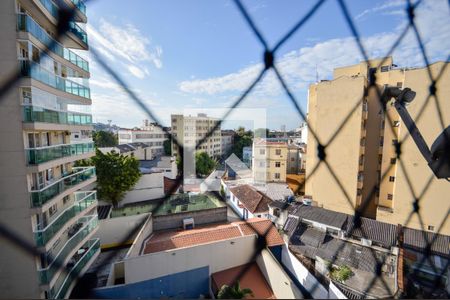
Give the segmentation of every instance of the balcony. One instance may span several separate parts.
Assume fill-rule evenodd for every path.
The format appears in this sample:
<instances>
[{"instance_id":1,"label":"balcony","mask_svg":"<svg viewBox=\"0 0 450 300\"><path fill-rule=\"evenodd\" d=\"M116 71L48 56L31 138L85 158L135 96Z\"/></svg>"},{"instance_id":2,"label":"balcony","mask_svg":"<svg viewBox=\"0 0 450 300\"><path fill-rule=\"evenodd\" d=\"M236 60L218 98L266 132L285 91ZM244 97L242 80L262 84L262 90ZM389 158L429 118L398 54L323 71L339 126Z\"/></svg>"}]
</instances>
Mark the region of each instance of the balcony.
<instances>
[{"instance_id":1,"label":"balcony","mask_svg":"<svg viewBox=\"0 0 450 300\"><path fill-rule=\"evenodd\" d=\"M34 236L37 246L43 246L53 238L58 232L67 222L83 212L87 211L88 209L93 207L97 202L96 191L92 191L90 192L80 192L76 194L76 198L80 198L82 196L81 200L77 199L75 203L70 207L65 210L60 216L49 224L44 228L40 230L34 231Z\"/></svg>"},{"instance_id":2,"label":"balcony","mask_svg":"<svg viewBox=\"0 0 450 300\"><path fill-rule=\"evenodd\" d=\"M56 75L50 72L36 63L28 60L20 60L21 74L26 77L30 77L54 88L62 91L68 93L88 99L90 99L90 89L82 85L65 78Z\"/></svg>"},{"instance_id":3,"label":"balcony","mask_svg":"<svg viewBox=\"0 0 450 300\"><path fill-rule=\"evenodd\" d=\"M41 42L46 46L53 45L52 49L50 49L52 52L73 64L79 67L89 73L89 66L88 62L72 51L64 47L56 41L39 25L29 16L26 14L18 14L18 28L20 31L24 31L28 32Z\"/></svg>"},{"instance_id":4,"label":"balcony","mask_svg":"<svg viewBox=\"0 0 450 300\"><path fill-rule=\"evenodd\" d=\"M86 251L83 254L74 256L75 263L66 276L64 277L65 273L62 274L55 285L51 290L49 294L51 298L59 299L63 299L68 292L70 287L74 280L78 278L80 274L87 265L93 256L100 251L100 243L99 239L94 239L96 240L91 240L86 243L82 249Z\"/></svg>"},{"instance_id":5,"label":"balcony","mask_svg":"<svg viewBox=\"0 0 450 300\"><path fill-rule=\"evenodd\" d=\"M79 184L95 177L95 167L73 167L73 173L65 176L39 190L35 190L31 191L31 208L39 207L43 205L53 198L67 190L74 187Z\"/></svg>"},{"instance_id":6,"label":"balcony","mask_svg":"<svg viewBox=\"0 0 450 300\"><path fill-rule=\"evenodd\" d=\"M72 156L81 155L87 153L94 152L94 143L81 143L79 144L68 144L58 145L46 147L26 149L27 159L28 164L33 165L42 163L61 158Z\"/></svg>"},{"instance_id":7,"label":"balcony","mask_svg":"<svg viewBox=\"0 0 450 300\"><path fill-rule=\"evenodd\" d=\"M87 34L76 22L69 22L69 27L68 32L71 32L76 36L86 45L88 45L88 41Z\"/></svg>"},{"instance_id":8,"label":"balcony","mask_svg":"<svg viewBox=\"0 0 450 300\"><path fill-rule=\"evenodd\" d=\"M68 255L75 249L79 247L79 243L81 242L91 233L98 227L98 219L97 215L93 216L80 218L80 223L75 224L73 228L76 228L76 224L81 224L82 228L77 231L76 233L71 235L64 245L56 255L52 257L53 259L51 264L47 268L38 270L40 282L42 285L49 284L52 280L55 275L61 268ZM64 272L59 276L66 274ZM83 223L83 221L88 223Z\"/></svg>"},{"instance_id":9,"label":"balcony","mask_svg":"<svg viewBox=\"0 0 450 300\"><path fill-rule=\"evenodd\" d=\"M55 19L57 19L59 18L59 14L58 12L59 8L58 7L53 1L49 0L39 0L44 7L48 10ZM79 0L71 0L71 1L78 10L84 15L86 15L86 6L83 1Z\"/></svg>"},{"instance_id":10,"label":"balcony","mask_svg":"<svg viewBox=\"0 0 450 300\"><path fill-rule=\"evenodd\" d=\"M84 2L85 1L79 0L71 0L72 3L77 7L79 11L85 15L86 15L86 6Z\"/></svg>"},{"instance_id":11,"label":"balcony","mask_svg":"<svg viewBox=\"0 0 450 300\"><path fill-rule=\"evenodd\" d=\"M92 125L92 115L74 112L66 111L60 111L52 110L34 106L23 106L23 120L27 123L36 122L51 123L56 124L79 125L84 125L88 126Z\"/></svg>"}]
</instances>

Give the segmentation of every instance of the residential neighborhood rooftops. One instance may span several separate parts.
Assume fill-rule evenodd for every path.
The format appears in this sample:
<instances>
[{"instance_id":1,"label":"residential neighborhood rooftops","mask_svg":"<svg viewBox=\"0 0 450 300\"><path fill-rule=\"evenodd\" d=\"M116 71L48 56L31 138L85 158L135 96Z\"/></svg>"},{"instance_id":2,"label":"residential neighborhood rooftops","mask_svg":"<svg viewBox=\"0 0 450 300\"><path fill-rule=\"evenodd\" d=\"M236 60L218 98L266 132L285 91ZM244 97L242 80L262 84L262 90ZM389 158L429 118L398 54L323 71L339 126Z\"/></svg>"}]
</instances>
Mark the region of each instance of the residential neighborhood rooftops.
<instances>
[{"instance_id":1,"label":"residential neighborhood rooftops","mask_svg":"<svg viewBox=\"0 0 450 300\"><path fill-rule=\"evenodd\" d=\"M355 216L348 216L347 220L346 229L347 234L360 239L365 238L381 244L385 247L390 247L396 245L397 237L397 226L395 225L386 223L363 217L360 217L360 224L355 224Z\"/></svg>"},{"instance_id":2,"label":"residential neighborhood rooftops","mask_svg":"<svg viewBox=\"0 0 450 300\"><path fill-rule=\"evenodd\" d=\"M211 276L212 288L214 293L217 294L217 293L223 285L231 286L235 283L235 279L242 274L239 280L240 287L241 289L248 288L253 292L253 296L249 295L246 296L247 299L276 299L276 298L270 286L267 282L258 265L254 262L251 263L235 267L229 269L214 273Z\"/></svg>"},{"instance_id":3,"label":"residential neighborhood rooftops","mask_svg":"<svg viewBox=\"0 0 450 300\"><path fill-rule=\"evenodd\" d=\"M243 178L248 178L252 176L252 172L245 163L240 160L233 152L225 161L225 165L235 173L238 177Z\"/></svg>"},{"instance_id":4,"label":"residential neighborhood rooftops","mask_svg":"<svg viewBox=\"0 0 450 300\"><path fill-rule=\"evenodd\" d=\"M450 258L450 236L429 232L409 228L403 227L404 239L403 246L422 252L426 251L428 243L431 245L429 249L431 253L443 256Z\"/></svg>"},{"instance_id":5,"label":"residential neighborhood rooftops","mask_svg":"<svg viewBox=\"0 0 450 300\"><path fill-rule=\"evenodd\" d=\"M234 238L253 235L265 235L266 245L270 247L282 245L284 242L276 229L269 220L265 219L254 218L246 221L242 221L224 224L204 226L189 230L175 230L156 232L145 242L144 247L143 254L147 254L174 249L195 246Z\"/></svg>"},{"instance_id":6,"label":"residential neighborhood rooftops","mask_svg":"<svg viewBox=\"0 0 450 300\"><path fill-rule=\"evenodd\" d=\"M344 223L347 221L347 217L348 215L341 213L336 212L322 208L318 207L304 205L300 205L291 213L303 219L309 220L328 225L334 227L339 228L343 228Z\"/></svg>"},{"instance_id":7,"label":"residential neighborhood rooftops","mask_svg":"<svg viewBox=\"0 0 450 300\"><path fill-rule=\"evenodd\" d=\"M266 212L269 210L268 205L272 200L262 193L258 191L250 185L241 185L236 187L231 188L230 190L239 200L245 207L249 212L253 213L257 213Z\"/></svg>"}]
</instances>

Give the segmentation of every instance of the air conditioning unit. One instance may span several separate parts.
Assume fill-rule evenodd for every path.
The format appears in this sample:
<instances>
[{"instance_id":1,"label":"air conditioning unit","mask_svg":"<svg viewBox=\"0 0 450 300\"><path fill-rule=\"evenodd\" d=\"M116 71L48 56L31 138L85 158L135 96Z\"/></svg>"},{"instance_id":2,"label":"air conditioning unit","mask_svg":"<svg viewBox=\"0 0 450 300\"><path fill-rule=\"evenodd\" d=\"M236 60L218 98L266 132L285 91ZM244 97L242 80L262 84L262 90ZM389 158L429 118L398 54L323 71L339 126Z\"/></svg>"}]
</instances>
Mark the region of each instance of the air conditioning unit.
<instances>
[{"instance_id":1,"label":"air conditioning unit","mask_svg":"<svg viewBox=\"0 0 450 300\"><path fill-rule=\"evenodd\" d=\"M303 198L302 201L303 204L307 206L311 206L312 204L312 199L310 198Z\"/></svg>"},{"instance_id":2,"label":"air conditioning unit","mask_svg":"<svg viewBox=\"0 0 450 300\"><path fill-rule=\"evenodd\" d=\"M361 244L364 246L369 246L369 248L372 244L372 241L368 239L362 238L361 239Z\"/></svg>"},{"instance_id":3,"label":"air conditioning unit","mask_svg":"<svg viewBox=\"0 0 450 300\"><path fill-rule=\"evenodd\" d=\"M185 218L187 219L183 219L183 229L185 230L194 229L195 225L194 223L194 219L192 218Z\"/></svg>"}]
</instances>

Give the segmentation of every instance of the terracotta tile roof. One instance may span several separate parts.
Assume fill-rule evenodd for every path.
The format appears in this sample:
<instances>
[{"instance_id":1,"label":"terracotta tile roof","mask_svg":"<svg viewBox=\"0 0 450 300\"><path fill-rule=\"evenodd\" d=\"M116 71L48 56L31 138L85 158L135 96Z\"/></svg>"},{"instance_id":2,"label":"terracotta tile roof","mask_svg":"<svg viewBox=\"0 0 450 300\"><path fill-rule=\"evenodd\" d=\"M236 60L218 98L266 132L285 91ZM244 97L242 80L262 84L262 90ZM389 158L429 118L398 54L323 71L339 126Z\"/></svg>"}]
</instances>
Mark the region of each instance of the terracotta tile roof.
<instances>
[{"instance_id":1,"label":"terracotta tile roof","mask_svg":"<svg viewBox=\"0 0 450 300\"><path fill-rule=\"evenodd\" d=\"M266 196L262 193L258 191L251 186L246 184L247 185L242 185L229 189L239 200L244 205L246 209L252 213L256 213L267 212L269 209L268 205L272 200Z\"/></svg>"},{"instance_id":2,"label":"terracotta tile roof","mask_svg":"<svg viewBox=\"0 0 450 300\"><path fill-rule=\"evenodd\" d=\"M260 234L266 234L266 243L268 247L281 245L284 243L283 240L276 229L268 219L253 218L246 221L242 221L230 223L197 228L191 230L177 231L167 231L154 233L149 240L147 240L144 246L144 254L152 253L174 249L199 245L245 236Z\"/></svg>"},{"instance_id":3,"label":"terracotta tile roof","mask_svg":"<svg viewBox=\"0 0 450 300\"><path fill-rule=\"evenodd\" d=\"M270 286L266 280L260 269L257 264L254 262L249 264L239 266L214 273L211 276L212 287L214 294L217 294L221 287L224 285L232 286L234 284L234 280L240 275L242 274L239 281L240 287L241 289L248 288L252 290L254 296L248 295L245 299L276 299L276 298Z\"/></svg>"}]
</instances>

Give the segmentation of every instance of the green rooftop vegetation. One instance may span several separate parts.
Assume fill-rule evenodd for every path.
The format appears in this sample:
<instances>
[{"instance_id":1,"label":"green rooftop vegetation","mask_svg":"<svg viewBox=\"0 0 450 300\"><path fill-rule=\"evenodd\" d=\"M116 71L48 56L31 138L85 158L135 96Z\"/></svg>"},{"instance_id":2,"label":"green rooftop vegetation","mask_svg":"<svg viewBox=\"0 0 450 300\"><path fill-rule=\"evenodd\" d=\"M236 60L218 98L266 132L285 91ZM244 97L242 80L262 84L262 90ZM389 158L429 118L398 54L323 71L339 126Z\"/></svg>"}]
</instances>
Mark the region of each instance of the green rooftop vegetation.
<instances>
[{"instance_id":1,"label":"green rooftop vegetation","mask_svg":"<svg viewBox=\"0 0 450 300\"><path fill-rule=\"evenodd\" d=\"M222 207L226 205L212 194L196 194L186 193L182 194L172 195L159 206L160 202L157 200L149 201L144 203L128 205L120 208L114 208L111 213L112 218L124 216L128 216L152 212L154 216L165 215L169 214L187 212Z\"/></svg>"}]
</instances>

